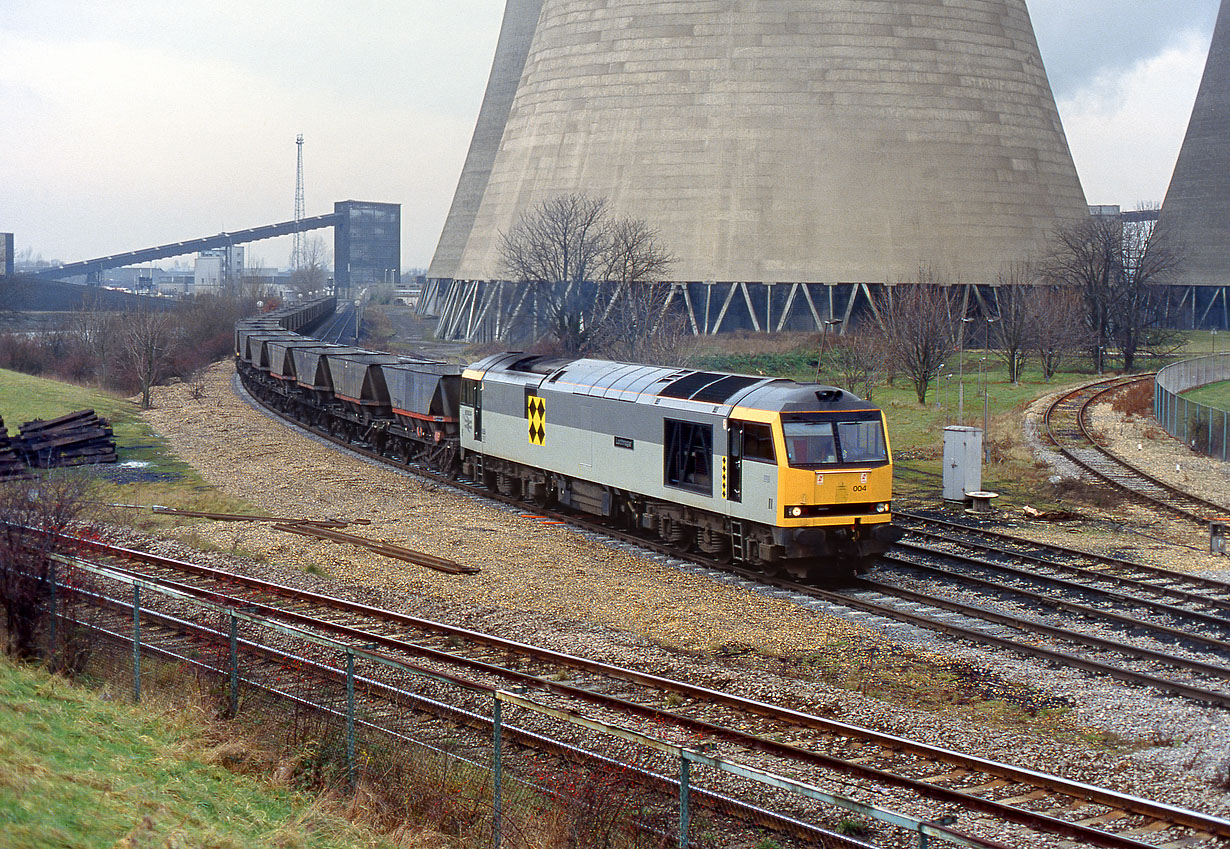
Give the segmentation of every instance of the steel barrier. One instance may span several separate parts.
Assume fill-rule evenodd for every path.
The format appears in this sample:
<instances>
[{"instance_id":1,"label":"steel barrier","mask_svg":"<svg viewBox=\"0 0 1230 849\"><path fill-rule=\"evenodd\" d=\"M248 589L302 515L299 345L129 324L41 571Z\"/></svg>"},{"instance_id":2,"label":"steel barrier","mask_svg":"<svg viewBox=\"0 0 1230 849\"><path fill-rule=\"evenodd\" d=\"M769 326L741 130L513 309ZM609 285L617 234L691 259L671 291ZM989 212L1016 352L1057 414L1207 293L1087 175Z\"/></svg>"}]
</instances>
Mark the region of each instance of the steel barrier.
<instances>
[{"instance_id":1,"label":"steel barrier","mask_svg":"<svg viewBox=\"0 0 1230 849\"><path fill-rule=\"evenodd\" d=\"M1183 396L1183 392L1205 385L1230 380L1230 353L1222 353L1178 362L1161 369L1155 377L1154 416L1167 432L1199 452L1224 460L1230 459L1230 411L1197 402Z\"/></svg>"}]
</instances>

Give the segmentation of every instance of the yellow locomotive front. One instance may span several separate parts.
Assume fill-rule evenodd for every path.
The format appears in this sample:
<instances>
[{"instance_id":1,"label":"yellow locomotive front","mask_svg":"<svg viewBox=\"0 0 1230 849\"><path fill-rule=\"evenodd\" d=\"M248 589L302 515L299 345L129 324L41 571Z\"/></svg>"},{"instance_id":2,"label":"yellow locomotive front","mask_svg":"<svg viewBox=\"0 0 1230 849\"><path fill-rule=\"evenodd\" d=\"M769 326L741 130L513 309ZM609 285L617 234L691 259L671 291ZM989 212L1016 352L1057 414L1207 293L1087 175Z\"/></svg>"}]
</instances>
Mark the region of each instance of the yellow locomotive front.
<instances>
[{"instance_id":1,"label":"yellow locomotive front","mask_svg":"<svg viewBox=\"0 0 1230 849\"><path fill-rule=\"evenodd\" d=\"M841 524L844 518L854 517L863 525L891 523L892 473L889 444L881 410L783 414L779 423L783 449L779 473L779 496L782 507L781 525L789 526L819 526Z\"/></svg>"},{"instance_id":2,"label":"yellow locomotive front","mask_svg":"<svg viewBox=\"0 0 1230 849\"><path fill-rule=\"evenodd\" d=\"M758 560L800 577L834 576L867 570L876 556L883 553L902 535L892 524L892 460L883 411L832 387L797 386L788 388L777 385L770 405L778 409L736 408L732 417L750 423L732 426L747 433L761 429L772 438L772 451L748 443L741 452L749 459L754 451L764 460L772 458L774 474L762 474L762 497L751 500L771 528L772 544L760 547ZM742 487L749 492L756 486L746 481L745 465L738 463Z\"/></svg>"}]
</instances>

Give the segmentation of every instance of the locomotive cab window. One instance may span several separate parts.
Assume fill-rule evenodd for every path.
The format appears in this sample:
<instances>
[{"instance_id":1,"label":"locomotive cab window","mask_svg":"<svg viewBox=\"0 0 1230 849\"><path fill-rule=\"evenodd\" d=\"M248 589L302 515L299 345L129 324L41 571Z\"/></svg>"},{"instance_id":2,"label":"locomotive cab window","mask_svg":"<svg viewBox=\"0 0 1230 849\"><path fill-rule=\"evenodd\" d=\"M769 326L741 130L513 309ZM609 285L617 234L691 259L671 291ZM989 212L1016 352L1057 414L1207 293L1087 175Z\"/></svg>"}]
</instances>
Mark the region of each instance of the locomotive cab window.
<instances>
[{"instance_id":1,"label":"locomotive cab window","mask_svg":"<svg viewBox=\"0 0 1230 849\"><path fill-rule=\"evenodd\" d=\"M665 419L664 424L664 481L666 485L699 493L708 496L712 496L712 425Z\"/></svg>"},{"instance_id":2,"label":"locomotive cab window","mask_svg":"<svg viewBox=\"0 0 1230 849\"><path fill-rule=\"evenodd\" d=\"M881 420L877 412L815 416L799 416L783 417L783 432L789 466L801 468L814 468L833 465L877 463L887 462L887 449Z\"/></svg>"},{"instance_id":3,"label":"locomotive cab window","mask_svg":"<svg viewBox=\"0 0 1230 849\"><path fill-rule=\"evenodd\" d=\"M838 422L837 427L843 460L850 463L879 462L887 462L887 451L880 419L854 422Z\"/></svg>"}]
</instances>

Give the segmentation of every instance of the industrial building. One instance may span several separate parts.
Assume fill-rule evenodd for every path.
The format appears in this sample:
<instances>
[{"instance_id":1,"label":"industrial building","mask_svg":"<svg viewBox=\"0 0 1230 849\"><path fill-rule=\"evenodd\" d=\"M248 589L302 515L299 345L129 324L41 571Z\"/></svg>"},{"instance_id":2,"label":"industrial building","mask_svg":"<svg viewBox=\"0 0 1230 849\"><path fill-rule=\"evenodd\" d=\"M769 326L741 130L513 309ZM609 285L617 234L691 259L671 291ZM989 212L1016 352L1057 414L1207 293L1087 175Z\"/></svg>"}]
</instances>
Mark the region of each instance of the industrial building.
<instances>
[{"instance_id":1,"label":"industrial building","mask_svg":"<svg viewBox=\"0 0 1230 849\"><path fill-rule=\"evenodd\" d=\"M350 201L335 202L334 249L334 277L336 290L342 294L367 285L396 284L400 282L401 236L400 204Z\"/></svg>"},{"instance_id":2,"label":"industrial building","mask_svg":"<svg viewBox=\"0 0 1230 849\"><path fill-rule=\"evenodd\" d=\"M14 273L14 233L5 232L0 234L0 275L7 276L12 276Z\"/></svg>"}]
</instances>

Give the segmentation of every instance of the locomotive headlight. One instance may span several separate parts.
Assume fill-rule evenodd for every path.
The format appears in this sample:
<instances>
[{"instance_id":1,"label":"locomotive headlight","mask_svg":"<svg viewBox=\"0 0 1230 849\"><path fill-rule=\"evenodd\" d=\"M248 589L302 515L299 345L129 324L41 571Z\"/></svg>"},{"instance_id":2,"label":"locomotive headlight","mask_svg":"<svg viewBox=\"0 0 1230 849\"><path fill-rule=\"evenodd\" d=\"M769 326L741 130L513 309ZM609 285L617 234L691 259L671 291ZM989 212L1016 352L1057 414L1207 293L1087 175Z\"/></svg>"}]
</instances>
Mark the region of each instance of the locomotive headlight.
<instances>
[{"instance_id":1,"label":"locomotive headlight","mask_svg":"<svg viewBox=\"0 0 1230 849\"><path fill-rule=\"evenodd\" d=\"M889 508L889 503L877 503L875 509L877 513L882 513L886 512Z\"/></svg>"},{"instance_id":2,"label":"locomotive headlight","mask_svg":"<svg viewBox=\"0 0 1230 849\"><path fill-rule=\"evenodd\" d=\"M789 508L787 512L790 517L798 518L802 516L803 512L803 508L798 506L794 506Z\"/></svg>"}]
</instances>

